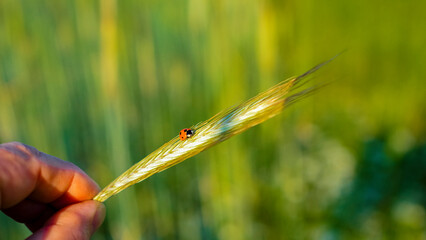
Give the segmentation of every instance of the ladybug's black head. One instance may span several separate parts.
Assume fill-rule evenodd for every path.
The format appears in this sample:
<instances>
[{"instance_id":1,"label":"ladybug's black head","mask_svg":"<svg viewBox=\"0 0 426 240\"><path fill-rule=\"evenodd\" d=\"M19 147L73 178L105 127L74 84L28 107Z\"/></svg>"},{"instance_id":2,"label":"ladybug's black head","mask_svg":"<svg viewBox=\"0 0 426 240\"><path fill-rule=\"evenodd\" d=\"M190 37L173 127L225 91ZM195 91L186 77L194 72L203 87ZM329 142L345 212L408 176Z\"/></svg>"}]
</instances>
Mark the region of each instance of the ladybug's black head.
<instances>
[{"instance_id":1,"label":"ladybug's black head","mask_svg":"<svg viewBox=\"0 0 426 240\"><path fill-rule=\"evenodd\" d=\"M193 136L194 132L193 130L189 129L187 129L186 132L187 137L189 138L189 137Z\"/></svg>"}]
</instances>

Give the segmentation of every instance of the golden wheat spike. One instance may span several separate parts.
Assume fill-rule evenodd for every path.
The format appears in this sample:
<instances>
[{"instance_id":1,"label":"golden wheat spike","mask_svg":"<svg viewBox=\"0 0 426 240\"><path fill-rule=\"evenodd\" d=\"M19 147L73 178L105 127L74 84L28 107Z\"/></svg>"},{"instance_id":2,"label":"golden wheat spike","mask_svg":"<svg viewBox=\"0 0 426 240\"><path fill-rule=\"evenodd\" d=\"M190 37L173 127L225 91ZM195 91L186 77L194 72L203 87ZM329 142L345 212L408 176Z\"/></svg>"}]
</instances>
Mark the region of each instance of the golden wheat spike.
<instances>
[{"instance_id":1,"label":"golden wheat spike","mask_svg":"<svg viewBox=\"0 0 426 240\"><path fill-rule=\"evenodd\" d=\"M282 111L284 107L306 96L319 87L319 86L308 88L296 93L290 95L288 94L302 86L306 77L317 70L322 66L332 60L331 59L316 66L307 72L297 77L293 77L283 81L275 86L266 91L261 93L241 104L219 113L207 120L191 127L194 132L193 136L183 141L176 137L153 152L137 163L104 188L104 189L93 198L98 201L103 202L111 196L123 190L128 187L145 179L158 172L160 172L189 158L212 146L248 129L276 115Z\"/></svg>"}]
</instances>

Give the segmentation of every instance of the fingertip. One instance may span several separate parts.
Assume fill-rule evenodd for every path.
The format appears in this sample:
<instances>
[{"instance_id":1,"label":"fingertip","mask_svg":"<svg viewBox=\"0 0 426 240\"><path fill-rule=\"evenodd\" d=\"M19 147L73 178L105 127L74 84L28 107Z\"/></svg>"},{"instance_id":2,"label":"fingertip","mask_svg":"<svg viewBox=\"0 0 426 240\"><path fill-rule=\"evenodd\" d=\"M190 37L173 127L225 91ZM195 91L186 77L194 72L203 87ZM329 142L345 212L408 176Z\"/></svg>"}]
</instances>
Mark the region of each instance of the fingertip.
<instances>
[{"instance_id":1,"label":"fingertip","mask_svg":"<svg viewBox=\"0 0 426 240\"><path fill-rule=\"evenodd\" d=\"M83 202L71 205L63 209L50 218L46 223L43 228L40 229L27 239L89 239L102 223L105 217L105 206L101 203L93 200L89 200Z\"/></svg>"},{"instance_id":2,"label":"fingertip","mask_svg":"<svg viewBox=\"0 0 426 240\"><path fill-rule=\"evenodd\" d=\"M72 210L76 216L80 218L80 230L83 232L87 232L91 235L100 227L104 220L106 213L106 209L104 204L100 202L93 200L88 200L74 205L69 209L70 213Z\"/></svg>"},{"instance_id":3,"label":"fingertip","mask_svg":"<svg viewBox=\"0 0 426 240\"><path fill-rule=\"evenodd\" d=\"M92 226L93 230L92 234L101 226L105 218L106 214L106 209L104 204L100 202L93 200L88 201L95 205L96 209L96 211L92 221Z\"/></svg>"}]
</instances>

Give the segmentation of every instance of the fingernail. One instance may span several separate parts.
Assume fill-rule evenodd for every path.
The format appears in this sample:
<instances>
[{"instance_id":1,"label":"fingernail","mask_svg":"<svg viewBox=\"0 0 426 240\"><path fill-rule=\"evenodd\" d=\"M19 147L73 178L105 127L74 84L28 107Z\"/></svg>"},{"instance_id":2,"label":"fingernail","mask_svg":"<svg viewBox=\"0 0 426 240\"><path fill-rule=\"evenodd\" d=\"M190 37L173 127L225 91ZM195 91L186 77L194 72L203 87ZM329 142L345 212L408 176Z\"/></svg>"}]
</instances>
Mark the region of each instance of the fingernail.
<instances>
[{"instance_id":1,"label":"fingernail","mask_svg":"<svg viewBox=\"0 0 426 240\"><path fill-rule=\"evenodd\" d=\"M99 202L97 202L98 208L97 206L96 212L94 216L92 224L93 228L94 231L100 227L100 226L103 222L105 218L106 213L106 209L104 204Z\"/></svg>"}]
</instances>

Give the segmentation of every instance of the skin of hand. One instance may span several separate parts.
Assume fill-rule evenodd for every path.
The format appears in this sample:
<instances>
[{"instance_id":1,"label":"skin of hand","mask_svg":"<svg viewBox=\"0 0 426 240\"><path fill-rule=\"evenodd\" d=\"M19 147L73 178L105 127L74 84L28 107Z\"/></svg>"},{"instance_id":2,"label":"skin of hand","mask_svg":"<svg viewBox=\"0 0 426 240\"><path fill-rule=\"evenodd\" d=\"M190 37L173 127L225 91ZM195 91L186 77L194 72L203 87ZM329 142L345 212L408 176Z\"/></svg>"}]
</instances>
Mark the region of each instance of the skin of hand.
<instances>
[{"instance_id":1,"label":"skin of hand","mask_svg":"<svg viewBox=\"0 0 426 240\"><path fill-rule=\"evenodd\" d=\"M16 221L24 224L34 233L27 239L89 239L95 231L102 223L105 217L105 206L99 202L91 200L100 190L98 185L83 171L73 164L41 152L34 148L17 142L0 144L0 210Z\"/></svg>"}]
</instances>

